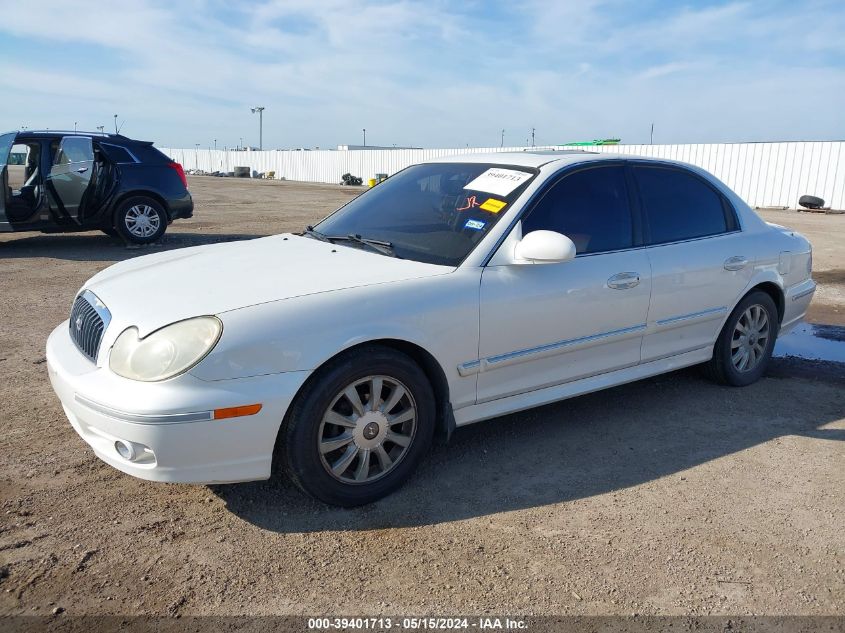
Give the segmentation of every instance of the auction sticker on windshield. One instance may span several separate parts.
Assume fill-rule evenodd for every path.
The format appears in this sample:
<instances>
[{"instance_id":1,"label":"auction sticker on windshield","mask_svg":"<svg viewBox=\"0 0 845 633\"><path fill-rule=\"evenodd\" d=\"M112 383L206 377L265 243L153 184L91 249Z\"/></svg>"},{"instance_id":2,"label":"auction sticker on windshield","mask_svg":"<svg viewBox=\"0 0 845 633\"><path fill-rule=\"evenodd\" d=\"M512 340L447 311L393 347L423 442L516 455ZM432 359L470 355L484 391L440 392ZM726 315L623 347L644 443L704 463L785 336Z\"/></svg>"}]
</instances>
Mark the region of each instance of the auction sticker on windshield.
<instances>
[{"instance_id":1,"label":"auction sticker on windshield","mask_svg":"<svg viewBox=\"0 0 845 633\"><path fill-rule=\"evenodd\" d=\"M507 196L524 182L530 179L533 174L526 172L501 168L490 168L466 185L463 189L489 193L503 197Z\"/></svg>"}]
</instances>

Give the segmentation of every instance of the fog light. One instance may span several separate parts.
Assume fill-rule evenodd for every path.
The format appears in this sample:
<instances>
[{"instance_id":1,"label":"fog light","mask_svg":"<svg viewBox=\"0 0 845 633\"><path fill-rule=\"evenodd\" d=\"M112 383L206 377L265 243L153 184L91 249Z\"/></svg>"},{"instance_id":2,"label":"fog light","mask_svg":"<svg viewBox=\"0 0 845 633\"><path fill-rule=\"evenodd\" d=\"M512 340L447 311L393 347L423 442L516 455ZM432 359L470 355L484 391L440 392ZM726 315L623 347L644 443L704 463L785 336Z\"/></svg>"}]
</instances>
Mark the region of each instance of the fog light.
<instances>
[{"instance_id":1,"label":"fog light","mask_svg":"<svg viewBox=\"0 0 845 633\"><path fill-rule=\"evenodd\" d=\"M121 440L117 440L114 444L116 452L123 458L129 461L134 461L137 455L134 445L132 443Z\"/></svg>"}]
</instances>

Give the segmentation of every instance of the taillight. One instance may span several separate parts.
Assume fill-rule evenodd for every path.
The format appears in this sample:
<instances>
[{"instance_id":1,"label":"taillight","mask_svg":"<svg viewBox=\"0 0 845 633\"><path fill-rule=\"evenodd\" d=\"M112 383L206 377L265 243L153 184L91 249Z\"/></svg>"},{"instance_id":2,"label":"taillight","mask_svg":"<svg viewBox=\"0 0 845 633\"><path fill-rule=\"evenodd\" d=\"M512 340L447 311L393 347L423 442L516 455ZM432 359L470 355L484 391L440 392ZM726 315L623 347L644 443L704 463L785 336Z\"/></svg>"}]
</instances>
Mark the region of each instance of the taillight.
<instances>
[{"instance_id":1,"label":"taillight","mask_svg":"<svg viewBox=\"0 0 845 633\"><path fill-rule=\"evenodd\" d=\"M169 165L170 168L174 169L182 182L186 189L188 188L188 184L186 176L184 171L182 165L176 162L171 162Z\"/></svg>"}]
</instances>

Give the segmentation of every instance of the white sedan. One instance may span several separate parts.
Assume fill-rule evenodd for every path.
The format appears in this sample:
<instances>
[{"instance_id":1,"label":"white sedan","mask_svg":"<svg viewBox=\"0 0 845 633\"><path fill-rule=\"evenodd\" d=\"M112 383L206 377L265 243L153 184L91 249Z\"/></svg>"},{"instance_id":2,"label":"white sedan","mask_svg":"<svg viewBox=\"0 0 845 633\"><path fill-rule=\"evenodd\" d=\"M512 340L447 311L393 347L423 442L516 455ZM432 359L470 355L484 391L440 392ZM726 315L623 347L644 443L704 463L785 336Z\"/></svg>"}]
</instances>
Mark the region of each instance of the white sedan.
<instances>
[{"instance_id":1,"label":"white sedan","mask_svg":"<svg viewBox=\"0 0 845 633\"><path fill-rule=\"evenodd\" d=\"M103 461L131 475L155 481L206 483L267 479L275 469L286 472L303 490L328 503L349 506L372 502L397 488L421 461L437 431L447 436L457 427L700 363L720 383L743 387L762 377L777 337L802 319L813 294L811 246L803 236L763 221L731 190L702 169L674 162L579 152L477 154L419 164L403 170L302 233L170 251L118 263L91 278L76 297L69 320L57 327L46 344L50 379L75 430Z\"/></svg>"}]
</instances>

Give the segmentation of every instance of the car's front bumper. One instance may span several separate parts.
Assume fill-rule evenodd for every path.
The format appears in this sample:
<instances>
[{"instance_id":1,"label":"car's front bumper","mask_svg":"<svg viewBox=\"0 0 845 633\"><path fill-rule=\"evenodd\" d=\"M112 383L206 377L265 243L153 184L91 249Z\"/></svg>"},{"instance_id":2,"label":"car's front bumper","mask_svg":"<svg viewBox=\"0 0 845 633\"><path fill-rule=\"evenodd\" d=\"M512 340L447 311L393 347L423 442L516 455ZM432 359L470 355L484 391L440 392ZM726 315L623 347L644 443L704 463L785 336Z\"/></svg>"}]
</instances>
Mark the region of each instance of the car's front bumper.
<instances>
[{"instance_id":1,"label":"car's front bumper","mask_svg":"<svg viewBox=\"0 0 845 633\"><path fill-rule=\"evenodd\" d=\"M190 483L218 483L265 479L270 476L273 449L280 424L292 399L307 377L309 372L295 372L219 381L204 381L188 374L158 383L145 383L124 379L103 368L97 367L79 352L71 340L66 321L53 331L47 342L47 363L50 380L74 429L91 446L98 457L115 468L140 478L156 481ZM212 419L214 409L244 406L261 403L262 409L256 414L225 419ZM117 441L130 443L137 451L133 460L122 457L114 446Z\"/></svg>"}]
</instances>

